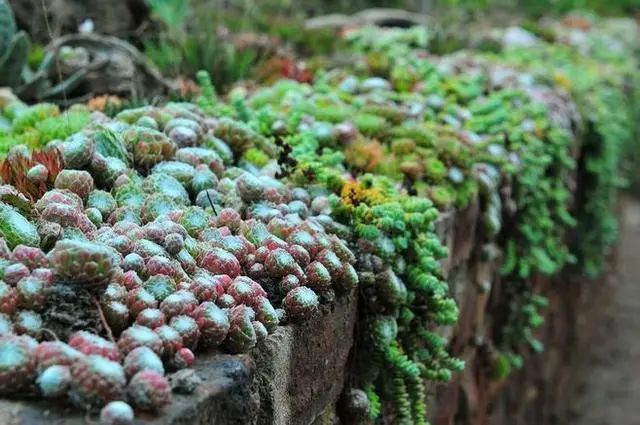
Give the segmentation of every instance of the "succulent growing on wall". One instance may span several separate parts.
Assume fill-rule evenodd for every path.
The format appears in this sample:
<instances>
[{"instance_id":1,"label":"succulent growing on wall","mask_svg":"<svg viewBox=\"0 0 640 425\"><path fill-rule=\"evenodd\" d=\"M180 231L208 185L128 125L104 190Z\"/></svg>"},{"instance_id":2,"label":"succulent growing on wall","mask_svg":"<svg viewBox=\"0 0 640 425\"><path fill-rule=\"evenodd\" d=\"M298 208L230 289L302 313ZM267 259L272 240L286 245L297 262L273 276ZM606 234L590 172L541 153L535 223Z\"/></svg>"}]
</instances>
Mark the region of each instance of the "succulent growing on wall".
<instances>
[{"instance_id":1,"label":"succulent growing on wall","mask_svg":"<svg viewBox=\"0 0 640 425\"><path fill-rule=\"evenodd\" d=\"M302 131L307 133L303 145L295 138L291 155L299 168L312 166L319 156L335 151L333 167L359 175L369 172L385 175L402 184L407 193L428 196L438 208L463 207L480 194L485 232L502 243L505 254L502 273L520 287L535 274L554 275L576 260L591 276L599 269L595 266L614 237L612 203L617 188L616 167L622 156L619 146L630 134L621 123L630 119L625 113L605 121L612 129L603 133L612 140L603 144L597 138L586 144L603 153L590 156L587 152L585 166L576 163L573 145L576 126L571 101L560 95L551 95L546 81L537 79L538 71L526 66L545 64L543 56L552 52L553 47L537 46L508 50L487 60L481 55L462 53L442 58L432 57L417 48L425 45L399 30L374 30L370 28L349 33L353 51L365 54L363 62L357 55L352 68L318 72L312 85L284 81L257 91L252 98L253 107L279 111L289 118L275 121L284 132ZM498 332L501 346L513 354L512 361L520 363L516 352L523 343L537 351L539 344L532 331L540 325L538 310L545 308L541 297L535 296L536 302L530 302L531 291L514 291L508 307L505 330ZM589 196L575 210L570 189L577 173L593 174L598 165L608 164L610 171L590 179L586 191L598 196ZM602 82L610 98L609 108L598 94L590 104L599 103L603 111L614 111L613 103L625 104L619 83ZM594 231L577 249L571 246L569 232L578 224L580 234L589 232L579 226L592 227L597 220ZM559 67L575 67L575 72L586 64L579 59L569 59L565 54L573 49L560 46ZM601 90L589 87L575 76L585 94ZM410 61L402 59L395 52L412 52ZM606 74L597 72L586 81L592 82ZM628 70L629 61L614 57L613 63L623 62ZM522 320L528 310L536 320ZM376 235L370 227L357 228ZM349 191L360 192L348 184Z\"/></svg>"},{"instance_id":2,"label":"succulent growing on wall","mask_svg":"<svg viewBox=\"0 0 640 425\"><path fill-rule=\"evenodd\" d=\"M267 166L262 172L254 163L248 170L232 166L233 155L242 158L246 150L268 145L269 140L231 117L210 122L200 109L187 103L122 111L115 120L94 112L91 124L42 152L17 145L11 148L2 166L2 178L5 183L0 204L2 259L3 312L14 314L13 331L36 338L30 346L5 335L7 350L27 351L25 365L8 370L8 379L36 380L44 394L67 397L79 407L97 409L117 400L128 400L135 409L158 410L170 401L170 390L164 373L189 366L198 348L218 348L234 353L250 351L283 322L296 323L317 315L324 304L332 302L336 294L352 290L358 285L354 256L347 241L350 231L330 218L325 189L312 193L273 178ZM39 350L56 352L44 359L50 368L33 375L28 357ZM62 340L53 347L46 339L46 328ZM17 208L29 203L20 192L32 199L27 213ZM107 405L104 415L117 414L115 406ZM69 355L82 358L70 364L66 359ZM214 147L204 147L215 137ZM262 144L250 142L261 136ZM37 125L44 117L28 125Z\"/></svg>"},{"instance_id":3,"label":"succulent growing on wall","mask_svg":"<svg viewBox=\"0 0 640 425\"><path fill-rule=\"evenodd\" d=\"M494 336L501 354L492 374L500 379L523 362L518 355L523 345L536 352L544 349L534 335L547 302L530 283L536 275L555 275L574 262L593 274L614 233L610 214L618 183L616 172L631 137L630 111L616 113L616 105L625 103L622 80L590 68L583 77L571 46L541 45L489 55L464 53L434 58L424 50L428 36L421 30L368 30L350 34L353 64L317 72L310 84L286 80L258 89L235 88L226 101L217 95L206 72L198 75L202 93L195 104L180 102L120 109L113 117L78 106L63 112L49 103L29 106L16 102L5 106L0 134L0 177L0 348L13 363L0 366L0 392L8 392L9 384L50 397L66 397L80 408L98 410L106 420L130 420L134 409L158 412L172 400L167 374L191 366L200 350L215 349L230 353L251 352L283 324L302 322L321 314L343 293L358 293L359 315L353 384L369 399L371 415L402 423L427 424L426 382L447 381L465 365L449 352L445 328L455 324L459 313L440 262L449 255L435 231L440 212L479 204L482 223L479 235L503 248L502 272L509 287L497 309L502 317ZM567 83L590 120L582 158L574 159L576 120L571 119L571 101L548 86ZM587 244L574 248L567 237L574 226L588 231ZM560 72L551 83L530 63L532 58ZM579 200L570 198L576 174L586 177ZM628 72L629 63L614 55L610 60Z\"/></svg>"},{"instance_id":4,"label":"succulent growing on wall","mask_svg":"<svg viewBox=\"0 0 640 425\"><path fill-rule=\"evenodd\" d=\"M603 268L607 256L603 256L611 247L616 238L617 226L613 208L617 189L624 184L624 157L633 151L634 131L631 124L637 114L637 100L633 99L634 88L624 89L634 82L632 71L634 62L633 56L616 53L616 49L606 52L600 44L606 36L597 33L597 39L590 38L592 45L577 48L588 48L593 58L582 57L580 61L569 60L576 47L566 45L542 43L529 50L526 56L512 49L506 49L499 59L532 69L540 78L549 82L564 85L572 94L585 121L582 130L585 137L584 151L588 153L579 165L580 178L588 183L578 206L579 232L582 236L575 249L586 274L594 278ZM552 75L545 75L538 64L543 54L557 71ZM609 60L602 64L603 55ZM612 105L621 105L615 109Z\"/></svg>"},{"instance_id":5,"label":"succulent growing on wall","mask_svg":"<svg viewBox=\"0 0 640 425\"><path fill-rule=\"evenodd\" d=\"M581 37L570 37L576 30L560 23L546 29L554 34L554 44L541 40L525 49L507 45L497 54L490 55L490 60L527 70L539 85L557 87L570 92L583 122L567 123L554 110L559 101L549 102L550 108L537 113L538 137L533 139L538 155L528 149L521 168L527 174L514 181L520 185L521 200L535 206L529 219L522 219L519 232L530 241L530 260L522 257L522 246L516 239L506 245L503 272L520 279L535 273L553 274L569 263L590 278L595 278L602 272L617 234L615 207L618 189L623 186L626 160L633 153L634 130L630 124L638 111L637 100L634 96L640 86L631 71L637 62L635 56L622 53L623 36L615 39L593 27ZM541 311L546 305L546 301L519 282L520 290L511 294L506 325L500 337L502 343L513 348L525 344L535 351L543 349L532 333L541 323ZM571 139L567 131L576 131L582 142L580 158L571 158ZM552 222L575 228L575 238L568 240L561 226L553 227ZM573 181L577 182L577 196L571 200L568 188L573 188ZM511 358L520 366L522 360L516 355ZM549 161L544 165L539 158ZM606 44L617 48L604 48Z\"/></svg>"},{"instance_id":6,"label":"succulent growing on wall","mask_svg":"<svg viewBox=\"0 0 640 425\"><path fill-rule=\"evenodd\" d=\"M359 337L364 347L359 354L368 357L371 361L359 360L358 383L367 390L370 399L380 400L379 392L385 402L381 407L396 416L402 422L427 423L424 386L426 380L447 381L453 373L461 370L465 363L450 356L446 349L446 340L433 330L434 326L449 325L456 323L458 310L454 300L450 297L448 285L442 278L439 261L448 254L434 233L434 221L439 215L430 200L403 196L384 178L366 175L356 182L345 182L339 195L333 199L339 207L336 212L354 227L360 249L356 266L360 274L360 289L363 297L361 319L366 327ZM376 417L380 412L379 407L373 409L372 414Z\"/></svg>"}]
</instances>

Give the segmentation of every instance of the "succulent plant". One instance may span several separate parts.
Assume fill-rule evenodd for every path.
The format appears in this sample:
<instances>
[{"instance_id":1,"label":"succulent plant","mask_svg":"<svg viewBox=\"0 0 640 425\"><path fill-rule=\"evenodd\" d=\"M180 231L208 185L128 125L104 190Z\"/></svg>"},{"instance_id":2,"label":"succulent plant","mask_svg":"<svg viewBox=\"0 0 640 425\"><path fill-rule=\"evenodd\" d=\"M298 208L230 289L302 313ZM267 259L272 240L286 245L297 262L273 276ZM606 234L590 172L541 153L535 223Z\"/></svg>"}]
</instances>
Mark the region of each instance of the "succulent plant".
<instances>
[{"instance_id":1,"label":"succulent plant","mask_svg":"<svg viewBox=\"0 0 640 425\"><path fill-rule=\"evenodd\" d=\"M33 310L39 310L44 307L46 300L46 295L45 282L37 278L30 276L21 279L16 286L18 307Z\"/></svg>"},{"instance_id":2,"label":"succulent plant","mask_svg":"<svg viewBox=\"0 0 640 425\"><path fill-rule=\"evenodd\" d=\"M228 336L224 343L227 350L233 353L242 353L247 352L257 344L257 336L252 323L252 312L244 305L239 305L229 309L229 326Z\"/></svg>"},{"instance_id":3,"label":"succulent plant","mask_svg":"<svg viewBox=\"0 0 640 425\"><path fill-rule=\"evenodd\" d=\"M14 321L14 329L17 334L29 336L35 339L41 338L43 323L41 315L34 311L30 310L19 310L15 315L13 319Z\"/></svg>"},{"instance_id":4,"label":"succulent plant","mask_svg":"<svg viewBox=\"0 0 640 425\"><path fill-rule=\"evenodd\" d=\"M11 256L12 260L18 263L24 264L28 268L33 271L34 269L43 268L47 267L48 263L45 255L43 251L37 247L33 247L24 245L19 245L14 248Z\"/></svg>"},{"instance_id":5,"label":"succulent plant","mask_svg":"<svg viewBox=\"0 0 640 425\"><path fill-rule=\"evenodd\" d=\"M127 395L133 406L142 410L153 411L158 410L165 406L171 402L171 388L169 383L163 375L151 370L143 370L134 375L127 387Z\"/></svg>"},{"instance_id":6,"label":"succulent plant","mask_svg":"<svg viewBox=\"0 0 640 425\"><path fill-rule=\"evenodd\" d=\"M177 331L182 338L183 345L187 348L193 350L197 347L200 337L200 330L198 324L192 317L183 314L181 315L177 315L171 318L169 325Z\"/></svg>"},{"instance_id":7,"label":"succulent plant","mask_svg":"<svg viewBox=\"0 0 640 425\"><path fill-rule=\"evenodd\" d=\"M34 351L34 355L36 363L37 370L41 372L55 365L64 366L70 366L76 361L84 357L84 354L67 344L60 341L45 341L40 343Z\"/></svg>"},{"instance_id":8,"label":"succulent plant","mask_svg":"<svg viewBox=\"0 0 640 425\"><path fill-rule=\"evenodd\" d=\"M214 135L224 141L231 149L236 156L240 155L251 147L257 147L272 155L275 153L275 149L265 137L255 132L242 122L237 121L226 118L223 118L218 121L214 130Z\"/></svg>"},{"instance_id":9,"label":"succulent plant","mask_svg":"<svg viewBox=\"0 0 640 425\"><path fill-rule=\"evenodd\" d=\"M58 278L71 284L98 285L106 284L113 275L117 264L117 260L112 251L104 245L91 242L83 242L68 240L62 240L57 242L54 248L48 255L48 259Z\"/></svg>"},{"instance_id":10,"label":"succulent plant","mask_svg":"<svg viewBox=\"0 0 640 425\"><path fill-rule=\"evenodd\" d=\"M26 390L31 384L36 372L36 361L32 350L27 341L20 337L13 335L5 335L0 337L0 373L0 394L5 395L9 395L17 390Z\"/></svg>"},{"instance_id":11,"label":"succulent plant","mask_svg":"<svg viewBox=\"0 0 640 425\"><path fill-rule=\"evenodd\" d=\"M142 287L136 287L131 289L130 289L127 295L127 304L129 311L133 316L137 316L140 312L146 309L155 308L158 304L158 303L154 296L148 291Z\"/></svg>"},{"instance_id":12,"label":"succulent plant","mask_svg":"<svg viewBox=\"0 0 640 425\"><path fill-rule=\"evenodd\" d=\"M122 355L127 356L133 349L140 347L148 347L159 356L162 356L164 348L162 341L159 336L150 329L146 327L135 324L128 328L120 335L117 345L119 350Z\"/></svg>"},{"instance_id":13,"label":"succulent plant","mask_svg":"<svg viewBox=\"0 0 640 425\"><path fill-rule=\"evenodd\" d=\"M212 302L207 301L200 304L200 306L194 311L193 316L196 322L200 332L200 341L202 346L206 348L219 346L226 338L230 326L228 317L226 312Z\"/></svg>"},{"instance_id":14,"label":"succulent plant","mask_svg":"<svg viewBox=\"0 0 640 425\"><path fill-rule=\"evenodd\" d=\"M110 329L110 331L117 335L121 333L129 324L130 312L126 304L120 301L102 301L101 307L103 314Z\"/></svg>"},{"instance_id":15,"label":"succulent plant","mask_svg":"<svg viewBox=\"0 0 640 425\"><path fill-rule=\"evenodd\" d=\"M154 329L154 332L156 332L160 338L163 344L163 359L172 359L179 350L183 348L183 342L182 335L176 330L172 327L168 325L162 325Z\"/></svg>"},{"instance_id":16,"label":"succulent plant","mask_svg":"<svg viewBox=\"0 0 640 425\"><path fill-rule=\"evenodd\" d=\"M21 244L34 247L40 246L40 237L35 225L26 218L17 210L13 207L0 202L0 235L8 245L12 249Z\"/></svg>"},{"instance_id":17,"label":"succulent plant","mask_svg":"<svg viewBox=\"0 0 640 425\"><path fill-rule=\"evenodd\" d=\"M169 296L174 293L176 289L176 285L174 280L166 274L159 273L151 276L149 278L144 284L143 287L160 303ZM154 257L151 258L147 264L148 268L149 263Z\"/></svg>"},{"instance_id":18,"label":"succulent plant","mask_svg":"<svg viewBox=\"0 0 640 425\"><path fill-rule=\"evenodd\" d=\"M145 169L149 169L161 161L170 159L175 153L177 146L167 136L160 132L147 127L134 126L125 132L124 136L124 142L127 148L131 153L135 164Z\"/></svg>"},{"instance_id":19,"label":"succulent plant","mask_svg":"<svg viewBox=\"0 0 640 425\"><path fill-rule=\"evenodd\" d=\"M106 425L133 425L134 421L134 412L130 405L122 401L112 401L105 405L100 412L100 422Z\"/></svg>"},{"instance_id":20,"label":"succulent plant","mask_svg":"<svg viewBox=\"0 0 640 425\"><path fill-rule=\"evenodd\" d=\"M71 383L71 375L69 366L53 365L44 370L38 377L36 381L40 393L46 398L59 398L66 394Z\"/></svg>"},{"instance_id":21,"label":"succulent plant","mask_svg":"<svg viewBox=\"0 0 640 425\"><path fill-rule=\"evenodd\" d=\"M104 218L108 217L117 207L117 203L111 194L107 192L99 190L94 190L88 194L87 200L85 204L86 208L95 208L101 213Z\"/></svg>"},{"instance_id":22,"label":"succulent plant","mask_svg":"<svg viewBox=\"0 0 640 425\"><path fill-rule=\"evenodd\" d=\"M190 315L198 305L198 302L194 294L186 290L178 290L164 299L160 304L160 309L169 320L175 316Z\"/></svg>"},{"instance_id":23,"label":"succulent plant","mask_svg":"<svg viewBox=\"0 0 640 425\"><path fill-rule=\"evenodd\" d=\"M67 139L62 145L62 152L65 165L67 167L75 169L81 169L86 166L91 162L96 151L95 142L87 135L83 133L76 133Z\"/></svg>"},{"instance_id":24,"label":"succulent plant","mask_svg":"<svg viewBox=\"0 0 640 425\"><path fill-rule=\"evenodd\" d=\"M283 306L289 318L296 320L302 320L310 318L317 312L319 305L319 300L317 294L312 289L305 287L298 287L289 291L283 301Z\"/></svg>"},{"instance_id":25,"label":"succulent plant","mask_svg":"<svg viewBox=\"0 0 640 425\"><path fill-rule=\"evenodd\" d=\"M72 348L85 355L98 355L109 360L116 361L120 361L120 353L116 344L99 336L86 331L78 331L70 336L68 344Z\"/></svg>"},{"instance_id":26,"label":"succulent plant","mask_svg":"<svg viewBox=\"0 0 640 425\"><path fill-rule=\"evenodd\" d=\"M195 356L193 352L189 348L183 347L176 352L174 356L170 361L171 366L175 369L180 370L191 367L195 360Z\"/></svg>"},{"instance_id":27,"label":"succulent plant","mask_svg":"<svg viewBox=\"0 0 640 425\"><path fill-rule=\"evenodd\" d=\"M142 370L149 370L154 371L164 376L164 366L159 356L152 350L148 347L142 346L134 349L128 353L124 360L124 370L129 379Z\"/></svg>"},{"instance_id":28,"label":"succulent plant","mask_svg":"<svg viewBox=\"0 0 640 425\"><path fill-rule=\"evenodd\" d=\"M71 383L69 393L70 400L80 408L99 408L112 401L121 400L125 393L126 377L122 366L118 363L107 359L98 355L89 355L73 363L70 368L71 374Z\"/></svg>"},{"instance_id":29,"label":"succulent plant","mask_svg":"<svg viewBox=\"0 0 640 425\"><path fill-rule=\"evenodd\" d=\"M16 289L8 285L4 282L0 280L0 313L7 315L12 315L16 312L17 304L18 294Z\"/></svg>"}]
</instances>

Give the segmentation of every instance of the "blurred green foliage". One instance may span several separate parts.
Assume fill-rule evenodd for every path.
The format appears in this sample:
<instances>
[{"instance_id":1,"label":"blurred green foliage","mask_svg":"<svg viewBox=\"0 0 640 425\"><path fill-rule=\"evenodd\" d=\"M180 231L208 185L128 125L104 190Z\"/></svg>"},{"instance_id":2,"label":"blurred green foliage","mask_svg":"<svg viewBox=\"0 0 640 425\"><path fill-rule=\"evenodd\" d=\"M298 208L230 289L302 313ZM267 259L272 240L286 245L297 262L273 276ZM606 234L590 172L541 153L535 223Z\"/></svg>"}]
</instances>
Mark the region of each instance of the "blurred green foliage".
<instances>
[{"instance_id":1,"label":"blurred green foliage","mask_svg":"<svg viewBox=\"0 0 640 425\"><path fill-rule=\"evenodd\" d=\"M364 0L304 0L296 2L304 7L307 12L315 14L324 13L349 13L358 11L365 8L384 7L404 8L408 10L429 13L435 11L441 12L455 7L458 11L475 12L483 12L499 10L530 17L536 17L547 15L563 14L576 9L590 9L605 15L627 14L640 9L640 0L398 0L386 1Z\"/></svg>"},{"instance_id":2,"label":"blurred green foliage","mask_svg":"<svg viewBox=\"0 0 640 425\"><path fill-rule=\"evenodd\" d=\"M498 8L530 17L539 17L543 15L550 15L563 14L576 9L590 9L604 15L610 15L627 14L636 11L640 8L640 0L533 0L439 0L434 3L444 6L452 6L465 8L476 11L485 11Z\"/></svg>"},{"instance_id":3,"label":"blurred green foliage","mask_svg":"<svg viewBox=\"0 0 640 425\"><path fill-rule=\"evenodd\" d=\"M254 2L250 1L234 2L187 0L147 0L153 18L162 28L143 40L145 54L165 75L193 77L198 70L206 70L213 76L215 85L223 88L234 82L249 77L253 69L259 65L270 46L260 49L240 46L230 34L248 31L262 33L266 27L270 16L267 7L277 11L277 6L271 3L283 3L279 1Z\"/></svg>"},{"instance_id":4,"label":"blurred green foliage","mask_svg":"<svg viewBox=\"0 0 640 425\"><path fill-rule=\"evenodd\" d=\"M387 1L364 0L146 0L154 22L161 27L143 39L144 52L166 75L193 77L199 69L208 70L215 86L223 90L236 81L253 77L264 61L270 58L278 47L290 47L308 57L331 51L336 41L334 32L304 31L303 25L305 18L332 13L351 13L374 7L395 7L438 16L438 22L463 22L468 19L482 18L489 26L493 20L508 17L522 17L534 19L544 15L559 15L575 9L591 9L604 15L628 14L640 11L640 0L554 0L536 1L514 0L397 0ZM459 49L457 39L448 34L432 47L432 51L441 53ZM273 40L264 39L256 46L257 33L268 36ZM248 41L247 34L256 36Z\"/></svg>"}]
</instances>

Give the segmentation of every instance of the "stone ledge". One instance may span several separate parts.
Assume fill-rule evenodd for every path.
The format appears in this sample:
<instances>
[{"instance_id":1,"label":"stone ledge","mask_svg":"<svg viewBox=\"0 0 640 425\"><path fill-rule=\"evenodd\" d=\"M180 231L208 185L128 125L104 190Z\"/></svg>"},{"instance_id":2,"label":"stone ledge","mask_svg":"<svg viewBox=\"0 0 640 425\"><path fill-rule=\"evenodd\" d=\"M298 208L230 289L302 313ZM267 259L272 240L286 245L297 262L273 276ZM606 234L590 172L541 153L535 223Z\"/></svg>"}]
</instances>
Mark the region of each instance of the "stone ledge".
<instances>
[{"instance_id":1,"label":"stone ledge","mask_svg":"<svg viewBox=\"0 0 640 425\"><path fill-rule=\"evenodd\" d=\"M257 423L279 425L312 423L328 409L333 407L342 391L348 368L348 358L353 345L356 320L357 304L356 293L343 297L339 297L329 313L315 318L301 325L282 327L272 335L254 356L257 364L255 384L258 388L256 392L260 395L260 407Z\"/></svg>"},{"instance_id":2,"label":"stone ledge","mask_svg":"<svg viewBox=\"0 0 640 425\"><path fill-rule=\"evenodd\" d=\"M255 416L259 404L257 399L251 395L250 388L255 369L253 359L247 355L236 356L219 354L199 355L194 367L204 382L190 395L174 394L173 403L159 416L140 413L136 416L137 422L157 425L208 424L244 424L248 423L245 419ZM68 405L62 406L58 403L43 401L20 401L0 400L0 423L4 425L82 425L87 423L78 410Z\"/></svg>"},{"instance_id":3,"label":"stone ledge","mask_svg":"<svg viewBox=\"0 0 640 425\"><path fill-rule=\"evenodd\" d=\"M576 331L588 325L602 306L596 302L602 290L594 290L594 285L571 284L562 279L532 279L531 284L551 300L546 323L538 335L548 349L540 356L524 355L528 367L502 382L492 381L488 375L492 346L493 306L507 283L498 274L500 252L492 243L482 243L478 203L474 202L466 210L445 212L437 224L437 231L449 247L450 256L445 262L445 270L461 313L457 327L443 329L442 333L450 339L452 352L467 362L467 369L447 384L428 385L432 425L449 425L455 417L470 425L493 423L514 425L545 423L538 421L561 415L562 401L571 388L571 365L576 353L588 341ZM204 381L192 395L174 395L174 402L158 416L138 414L136 422L154 425L220 424L321 425L342 423L337 419L336 402L355 368L349 362L354 343L357 314L357 295L355 291L339 298L320 315L304 324L281 326L249 355L201 354L194 366ZM86 423L84 417L72 408L41 401L0 401L0 425L78 425Z\"/></svg>"},{"instance_id":4,"label":"stone ledge","mask_svg":"<svg viewBox=\"0 0 640 425\"><path fill-rule=\"evenodd\" d=\"M159 415L137 413L135 422L153 425L178 425L209 424L233 425L256 424L310 424L334 406L342 390L347 369L347 361L353 342L357 305L355 292L338 298L333 306L327 307L328 311L301 325L281 326L249 355L231 355L212 353L203 353L198 356L194 367L203 381L193 394L187 395L173 394L173 403ZM0 425L86 425L85 417L70 405L63 406L59 403L35 400L0 400Z\"/></svg>"},{"instance_id":5,"label":"stone ledge","mask_svg":"<svg viewBox=\"0 0 640 425\"><path fill-rule=\"evenodd\" d=\"M531 285L551 300L545 325L539 332L538 338L546 344L545 354L534 356L523 352L527 368L516 372L506 381L493 381L489 376L495 315L493 309L508 282L501 279L499 273L500 250L482 236L478 203L474 202L466 210L446 212L437 222L437 231L449 248L450 256L444 264L452 292L460 308L460 318L456 327L442 329L442 334L450 340L452 352L467 362L467 369L447 384L429 384L427 401L433 425L449 425L455 417L468 425L503 424L538 424L550 418L562 417L562 401L570 394L573 360L588 340L576 330L590 325L603 305L597 302L603 290L595 285L571 283L571 276L550 279L532 278ZM339 298L320 315L303 324L281 326L251 353L246 355L204 354L198 356L195 366L204 383L191 395L174 395L174 402L158 416L138 414L136 423L156 425L216 424L321 425L343 423L337 417L336 404L345 385L356 370L349 361L353 349L357 315L357 295L355 291ZM86 423L84 417L72 408L41 401L0 401L0 425L78 425Z\"/></svg>"}]
</instances>

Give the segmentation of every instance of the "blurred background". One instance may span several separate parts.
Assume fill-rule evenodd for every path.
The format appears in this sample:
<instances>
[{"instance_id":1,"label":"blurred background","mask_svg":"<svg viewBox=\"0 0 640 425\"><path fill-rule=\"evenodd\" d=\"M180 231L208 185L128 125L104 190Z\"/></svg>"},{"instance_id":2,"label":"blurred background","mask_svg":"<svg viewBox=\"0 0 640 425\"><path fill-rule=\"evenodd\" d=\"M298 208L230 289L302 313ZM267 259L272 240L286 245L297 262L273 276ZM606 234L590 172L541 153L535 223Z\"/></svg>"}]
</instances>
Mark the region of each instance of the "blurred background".
<instances>
[{"instance_id":1,"label":"blurred background","mask_svg":"<svg viewBox=\"0 0 640 425\"><path fill-rule=\"evenodd\" d=\"M369 23L398 26L428 22L430 30L441 36L432 38L431 50L440 53L459 48L458 38L473 36L469 24L488 27L497 21L501 23L534 21L543 16L558 16L577 9L590 10L602 15L637 15L640 9L640 0L558 0L536 1L508 0L403 0L389 1L355 0L117 0L106 2L67 0L8 0L15 13L18 27L28 33L33 44L29 54L29 65L36 70L45 56L46 46L61 36L80 31L117 36L138 48L151 63L155 64L164 77L177 80L176 84L183 92L189 90L190 80L200 68L206 70L212 75L216 88L223 91L234 82L246 79L262 80L272 78L274 73L295 77L295 58L303 55L308 57L335 51L338 41L334 31ZM403 9L391 12L375 8Z\"/></svg>"}]
</instances>

